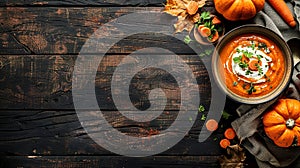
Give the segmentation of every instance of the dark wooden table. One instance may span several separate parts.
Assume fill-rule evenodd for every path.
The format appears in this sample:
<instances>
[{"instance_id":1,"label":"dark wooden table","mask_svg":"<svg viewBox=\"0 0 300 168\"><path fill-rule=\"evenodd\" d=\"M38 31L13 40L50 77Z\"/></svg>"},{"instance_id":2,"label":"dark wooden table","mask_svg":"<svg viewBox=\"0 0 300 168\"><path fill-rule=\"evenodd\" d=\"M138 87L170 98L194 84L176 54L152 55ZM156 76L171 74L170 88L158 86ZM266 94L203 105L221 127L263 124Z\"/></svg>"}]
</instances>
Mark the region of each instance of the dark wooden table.
<instances>
[{"instance_id":1,"label":"dark wooden table","mask_svg":"<svg viewBox=\"0 0 300 168\"><path fill-rule=\"evenodd\" d=\"M51 0L47 1L39 0L13 0L5 1L1 0L0 5L0 155L0 167L6 168L11 167L75 167L81 168L108 167L188 167L219 167L218 157L226 152L219 147L219 141L223 136L224 128L228 127L235 116L234 108L239 104L227 100L224 110L233 115L227 120L221 119L219 129L215 132L204 142L198 143L198 134L204 123L200 118L201 114L187 135L175 146L164 152L153 156L137 158L123 156L115 154L103 148L92 140L87 134L81 125L77 117L72 97L72 75L76 59L80 50L86 41L99 27L115 18L131 13L141 11L159 11L163 9L164 0L117 0L103 1L87 0L61 1ZM141 48L152 46L158 47L163 46L175 52L192 68L199 85L199 93L201 97L201 104L208 110L211 103L209 75L203 63L210 62L211 50L202 59L190 53L188 46L183 43L159 34L148 33L132 36L125 38L113 46L106 55L107 61L104 67L98 69L98 74L105 74L95 80L98 101L104 102L102 109L106 113L109 123L116 129L124 133L141 136L151 136L168 127L173 120L177 110L178 100L176 96L170 99L165 111L165 116L150 122L136 123L130 121L119 114L112 101L110 92L110 80L118 62L125 56ZM169 73L163 71L159 72L149 69L138 73L132 81L132 103L139 109L147 108L150 104L147 100L147 91L160 86L169 93L176 94L178 87ZM248 167L256 167L249 154L247 161ZM209 2L206 8L213 11L213 3ZM176 18L168 16L171 22ZM206 110L205 115L210 111Z\"/></svg>"}]
</instances>

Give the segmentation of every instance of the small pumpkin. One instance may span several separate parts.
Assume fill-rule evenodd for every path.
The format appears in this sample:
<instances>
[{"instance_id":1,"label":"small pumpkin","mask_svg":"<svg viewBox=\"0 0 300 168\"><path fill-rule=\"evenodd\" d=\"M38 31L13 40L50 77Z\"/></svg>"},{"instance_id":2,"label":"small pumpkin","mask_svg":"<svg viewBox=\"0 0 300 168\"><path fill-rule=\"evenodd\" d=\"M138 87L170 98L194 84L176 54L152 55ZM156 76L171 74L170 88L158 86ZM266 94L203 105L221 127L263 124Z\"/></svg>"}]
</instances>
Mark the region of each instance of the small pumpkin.
<instances>
[{"instance_id":1,"label":"small pumpkin","mask_svg":"<svg viewBox=\"0 0 300 168\"><path fill-rule=\"evenodd\" d=\"M245 20L247 20L254 17L259 11L263 9L265 1L266 0L214 0L215 7L217 11L218 12L223 15L225 19L232 21Z\"/></svg>"},{"instance_id":2,"label":"small pumpkin","mask_svg":"<svg viewBox=\"0 0 300 168\"><path fill-rule=\"evenodd\" d=\"M268 137L273 140L273 141L277 146L282 147L290 147L293 143L296 137L297 141L297 146L300 146L300 103L298 100L292 99L279 99L275 105L268 111L263 115L263 123L265 132Z\"/></svg>"}]
</instances>

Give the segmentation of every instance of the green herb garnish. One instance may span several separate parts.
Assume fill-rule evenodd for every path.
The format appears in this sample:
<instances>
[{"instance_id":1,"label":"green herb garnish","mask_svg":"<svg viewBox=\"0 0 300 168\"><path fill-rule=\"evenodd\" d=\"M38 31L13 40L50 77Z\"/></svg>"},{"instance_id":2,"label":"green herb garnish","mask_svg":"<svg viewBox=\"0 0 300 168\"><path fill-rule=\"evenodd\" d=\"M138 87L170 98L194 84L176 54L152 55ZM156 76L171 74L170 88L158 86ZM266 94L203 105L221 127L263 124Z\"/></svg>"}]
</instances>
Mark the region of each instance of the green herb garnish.
<instances>
[{"instance_id":1,"label":"green herb garnish","mask_svg":"<svg viewBox=\"0 0 300 168\"><path fill-rule=\"evenodd\" d=\"M270 51L266 44L264 43L260 43L262 42L258 43L258 49L263 49L266 53L270 53Z\"/></svg>"},{"instance_id":2,"label":"green herb garnish","mask_svg":"<svg viewBox=\"0 0 300 168\"><path fill-rule=\"evenodd\" d=\"M247 58L251 58L253 55L253 53L251 52L247 52L249 51L242 50L242 52Z\"/></svg>"},{"instance_id":3,"label":"green herb garnish","mask_svg":"<svg viewBox=\"0 0 300 168\"><path fill-rule=\"evenodd\" d=\"M260 61L262 57L263 59L263 56L261 55L257 55L257 59Z\"/></svg>"},{"instance_id":4,"label":"green herb garnish","mask_svg":"<svg viewBox=\"0 0 300 168\"><path fill-rule=\"evenodd\" d=\"M234 57L233 60L236 64L237 63L241 62L242 58L242 56L238 56L240 57Z\"/></svg>"},{"instance_id":5,"label":"green herb garnish","mask_svg":"<svg viewBox=\"0 0 300 168\"><path fill-rule=\"evenodd\" d=\"M213 50L211 49L206 49L205 52L206 55L208 55L212 54Z\"/></svg>"},{"instance_id":6,"label":"green herb garnish","mask_svg":"<svg viewBox=\"0 0 300 168\"><path fill-rule=\"evenodd\" d=\"M252 74L254 73L250 70L247 70L245 74L248 75Z\"/></svg>"},{"instance_id":7,"label":"green herb garnish","mask_svg":"<svg viewBox=\"0 0 300 168\"><path fill-rule=\"evenodd\" d=\"M255 48L255 44L254 41L251 41L251 47L254 51Z\"/></svg>"},{"instance_id":8,"label":"green herb garnish","mask_svg":"<svg viewBox=\"0 0 300 168\"><path fill-rule=\"evenodd\" d=\"M202 113L201 119L202 121L206 120L206 116L203 114Z\"/></svg>"},{"instance_id":9,"label":"green herb garnish","mask_svg":"<svg viewBox=\"0 0 300 168\"><path fill-rule=\"evenodd\" d=\"M233 59L234 63L238 64L242 69L243 67L243 69L248 67L248 64L244 61L243 63L242 60L242 56L238 56L240 57L234 57Z\"/></svg>"},{"instance_id":10,"label":"green herb garnish","mask_svg":"<svg viewBox=\"0 0 300 168\"><path fill-rule=\"evenodd\" d=\"M250 83L250 87L247 91L250 96L253 92L256 92L256 88L255 90L253 83Z\"/></svg>"},{"instance_id":11,"label":"green herb garnish","mask_svg":"<svg viewBox=\"0 0 300 168\"><path fill-rule=\"evenodd\" d=\"M260 66L259 64L255 64L255 65L257 68L259 73L258 74L258 75L262 75L263 74L263 70Z\"/></svg>"},{"instance_id":12,"label":"green herb garnish","mask_svg":"<svg viewBox=\"0 0 300 168\"><path fill-rule=\"evenodd\" d=\"M259 42L258 45L258 49L263 49L267 48L267 45L265 43Z\"/></svg>"},{"instance_id":13,"label":"green herb garnish","mask_svg":"<svg viewBox=\"0 0 300 168\"><path fill-rule=\"evenodd\" d=\"M198 109L199 112L204 112L205 111L205 107L202 105L200 105Z\"/></svg>"},{"instance_id":14,"label":"green herb garnish","mask_svg":"<svg viewBox=\"0 0 300 168\"><path fill-rule=\"evenodd\" d=\"M210 12L206 11L204 12L202 12L200 16L200 18L202 21L209 20L211 19Z\"/></svg>"},{"instance_id":15,"label":"green herb garnish","mask_svg":"<svg viewBox=\"0 0 300 168\"><path fill-rule=\"evenodd\" d=\"M240 61L239 66L243 69L248 67L248 64L244 61L245 62L241 62Z\"/></svg>"},{"instance_id":16,"label":"green herb garnish","mask_svg":"<svg viewBox=\"0 0 300 168\"><path fill-rule=\"evenodd\" d=\"M190 44L188 43L192 42L192 40L189 35L186 35L184 39L184 41L186 44Z\"/></svg>"},{"instance_id":17,"label":"green herb garnish","mask_svg":"<svg viewBox=\"0 0 300 168\"><path fill-rule=\"evenodd\" d=\"M230 119L228 118L232 115L226 112L227 111L222 111L222 118L227 119L225 120Z\"/></svg>"}]
</instances>

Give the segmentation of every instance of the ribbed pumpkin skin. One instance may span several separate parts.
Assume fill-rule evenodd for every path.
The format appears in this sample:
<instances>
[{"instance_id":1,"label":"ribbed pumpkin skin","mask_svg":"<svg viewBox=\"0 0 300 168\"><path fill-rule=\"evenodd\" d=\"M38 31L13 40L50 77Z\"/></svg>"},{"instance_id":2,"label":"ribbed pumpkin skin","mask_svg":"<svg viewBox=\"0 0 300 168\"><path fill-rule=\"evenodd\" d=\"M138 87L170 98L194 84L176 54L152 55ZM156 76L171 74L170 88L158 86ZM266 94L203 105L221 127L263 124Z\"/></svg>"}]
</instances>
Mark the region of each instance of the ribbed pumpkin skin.
<instances>
[{"instance_id":1,"label":"ribbed pumpkin skin","mask_svg":"<svg viewBox=\"0 0 300 168\"><path fill-rule=\"evenodd\" d=\"M300 103L298 100L290 99L280 99L272 108L263 115L263 123L265 132L268 137L273 140L273 141L277 146L282 147L290 147L294 141L295 137L298 139L298 144L296 145L300 146ZM287 122L292 120L293 121L294 121L293 127L288 128L290 127L287 126Z\"/></svg>"},{"instance_id":2,"label":"ribbed pumpkin skin","mask_svg":"<svg viewBox=\"0 0 300 168\"><path fill-rule=\"evenodd\" d=\"M259 11L263 9L265 1L266 0L214 0L215 7L218 13L219 13L223 15L225 19L232 21L247 20L253 18Z\"/></svg>"}]
</instances>

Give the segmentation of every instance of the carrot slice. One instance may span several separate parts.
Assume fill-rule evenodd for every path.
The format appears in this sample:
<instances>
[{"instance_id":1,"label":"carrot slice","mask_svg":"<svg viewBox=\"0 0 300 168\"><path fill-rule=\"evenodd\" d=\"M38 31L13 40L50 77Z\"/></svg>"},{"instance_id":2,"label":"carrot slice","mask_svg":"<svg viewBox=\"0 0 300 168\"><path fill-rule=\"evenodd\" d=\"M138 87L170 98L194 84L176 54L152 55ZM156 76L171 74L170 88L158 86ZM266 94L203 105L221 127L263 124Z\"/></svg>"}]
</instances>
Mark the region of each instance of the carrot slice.
<instances>
[{"instance_id":1,"label":"carrot slice","mask_svg":"<svg viewBox=\"0 0 300 168\"><path fill-rule=\"evenodd\" d=\"M236 134L233 128L229 128L225 130L224 135L227 139L231 140L235 138Z\"/></svg>"},{"instance_id":2,"label":"carrot slice","mask_svg":"<svg viewBox=\"0 0 300 168\"><path fill-rule=\"evenodd\" d=\"M250 70L255 71L259 70L258 69L258 65L260 65L259 61L255 59L254 59L249 62L249 66Z\"/></svg>"},{"instance_id":3,"label":"carrot slice","mask_svg":"<svg viewBox=\"0 0 300 168\"><path fill-rule=\"evenodd\" d=\"M199 28L198 26L198 30L201 35L201 36L206 37L210 36L211 34L211 30L207 27L203 27Z\"/></svg>"},{"instance_id":4,"label":"carrot slice","mask_svg":"<svg viewBox=\"0 0 300 168\"><path fill-rule=\"evenodd\" d=\"M221 20L216 16L214 16L214 18L212 20L212 24L221 24Z\"/></svg>"},{"instance_id":5,"label":"carrot slice","mask_svg":"<svg viewBox=\"0 0 300 168\"><path fill-rule=\"evenodd\" d=\"M215 31L215 33L211 39L207 39L211 42L214 42L218 40L219 36L219 35L218 31Z\"/></svg>"},{"instance_id":6,"label":"carrot slice","mask_svg":"<svg viewBox=\"0 0 300 168\"><path fill-rule=\"evenodd\" d=\"M296 26L296 21L295 21L292 13L288 7L284 0L268 0L269 3L274 9L282 18L289 26L294 27Z\"/></svg>"},{"instance_id":7,"label":"carrot slice","mask_svg":"<svg viewBox=\"0 0 300 168\"><path fill-rule=\"evenodd\" d=\"M227 139L222 139L220 142L220 146L225 149L230 145L230 141Z\"/></svg>"},{"instance_id":8,"label":"carrot slice","mask_svg":"<svg viewBox=\"0 0 300 168\"><path fill-rule=\"evenodd\" d=\"M245 56L243 56L241 62L249 62L249 58Z\"/></svg>"},{"instance_id":9,"label":"carrot slice","mask_svg":"<svg viewBox=\"0 0 300 168\"><path fill-rule=\"evenodd\" d=\"M198 32L200 33L201 28L206 27L202 24L200 25L198 25Z\"/></svg>"},{"instance_id":10,"label":"carrot slice","mask_svg":"<svg viewBox=\"0 0 300 168\"><path fill-rule=\"evenodd\" d=\"M207 130L212 131L213 131L217 130L218 126L218 122L217 121L213 119L209 119L206 123L206 126Z\"/></svg>"}]
</instances>

